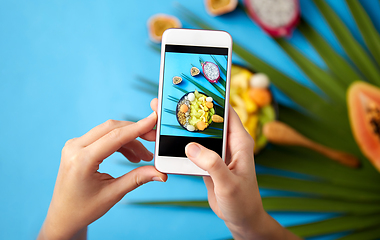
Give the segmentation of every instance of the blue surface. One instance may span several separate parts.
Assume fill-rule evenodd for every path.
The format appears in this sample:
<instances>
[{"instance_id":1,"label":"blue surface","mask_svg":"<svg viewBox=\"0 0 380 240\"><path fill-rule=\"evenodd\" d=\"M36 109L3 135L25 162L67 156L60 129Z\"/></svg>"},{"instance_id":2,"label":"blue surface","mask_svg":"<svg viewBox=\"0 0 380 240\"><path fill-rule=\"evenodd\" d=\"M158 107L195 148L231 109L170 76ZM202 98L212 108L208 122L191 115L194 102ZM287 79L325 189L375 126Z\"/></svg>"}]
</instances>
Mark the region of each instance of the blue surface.
<instances>
[{"instance_id":1,"label":"blue surface","mask_svg":"<svg viewBox=\"0 0 380 240\"><path fill-rule=\"evenodd\" d=\"M149 103L152 96L133 89L137 75L158 80L159 68L159 55L147 47L148 38L146 27L147 18L156 13L178 14L171 0L153 1L144 0L140 1L46 1L0 0L0 100L1 104L0 133L0 182L1 186L0 207L0 239L31 239L36 237L49 205L60 160L60 152L67 139L80 136L93 127L109 119L124 119L126 114L135 114L142 118L150 113ZM222 239L230 236L228 229L210 210L199 210L175 208L141 207L125 204L131 201L206 199L206 189L200 180L170 175L168 183L150 183L129 194L103 217L89 227L89 239ZM202 1L180 1L183 5L190 8L219 29L230 32L235 41L245 46L260 57L293 78L314 89L314 85L272 40L240 10L228 15L213 18L207 15ZM319 31L334 48L345 57L344 52L311 0L301 0L302 16ZM325 214L274 214L275 218L285 225L314 221L329 217ZM358 30L343 0L327 0L348 26L357 40L362 43ZM117 177L133 168L119 163L123 160L120 155L113 155L103 163L100 170ZM303 38L295 32L290 41L320 66L325 65ZM380 1L362 0L363 5L375 23L376 28L380 30ZM276 91L276 97L282 101L287 101L285 96ZM331 235L322 239L333 239L338 235ZM148 148L153 150L153 143L147 143Z\"/></svg>"},{"instance_id":2,"label":"blue surface","mask_svg":"<svg viewBox=\"0 0 380 240\"><path fill-rule=\"evenodd\" d=\"M180 99L184 96L184 93L173 86L172 78L175 76L179 76L183 73L208 90L221 98L225 99L225 97L214 88L212 84L208 82L207 79L200 74L195 77L190 76L190 71L192 64L203 72L199 60L200 56L204 62L215 62L209 54L189 54L170 52L165 53L165 59L163 91L162 106L163 109L161 117L161 125L160 134L163 135L177 136L194 137L209 137L211 136L204 133L213 126L211 126L202 133L190 132L182 128L178 129L178 128L169 127L168 125L175 126L180 126L175 115L168 113L164 109L176 111L178 102L174 102L169 99L170 96ZM203 92L193 84L185 79L178 85L182 89L188 92L192 92L196 91ZM222 55L212 55L221 64L223 64L225 69L227 68L227 59ZM218 87L224 89L220 82L216 83ZM224 80L226 78L220 70L220 75ZM222 130L220 136L212 136L221 138L223 133Z\"/></svg>"}]
</instances>

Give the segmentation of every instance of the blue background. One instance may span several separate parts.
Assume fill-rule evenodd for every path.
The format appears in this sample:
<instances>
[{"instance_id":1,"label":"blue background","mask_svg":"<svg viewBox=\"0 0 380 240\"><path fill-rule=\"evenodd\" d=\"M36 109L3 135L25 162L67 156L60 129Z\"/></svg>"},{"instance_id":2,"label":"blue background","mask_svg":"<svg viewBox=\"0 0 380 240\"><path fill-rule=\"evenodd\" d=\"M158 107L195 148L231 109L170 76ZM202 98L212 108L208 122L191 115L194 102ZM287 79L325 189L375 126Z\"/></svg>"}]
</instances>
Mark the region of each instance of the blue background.
<instances>
[{"instance_id":1,"label":"blue background","mask_svg":"<svg viewBox=\"0 0 380 240\"><path fill-rule=\"evenodd\" d=\"M199 61L200 56L204 62L209 61L215 63L211 56L208 54L189 54L183 53L165 52L164 82L162 104L162 109L169 109L175 111L178 104L168 99L169 95L179 99L185 94L183 92L173 87L172 77L179 76L182 72L204 87L205 87L210 91L224 99L225 97L220 94L207 80L201 75L202 71L202 67ZM166 126L162 124L167 124L180 126L175 115L162 111L161 119L161 125L160 134L163 135L197 137L209 137L209 135L194 132L190 132L184 129L178 129ZM184 79L178 86L189 92L198 91L202 91L186 79ZM227 61L223 55L213 55L226 70L227 68ZM192 77L190 74L191 64L198 68L201 72L198 76ZM220 83L213 83L224 89ZM223 79L227 78L223 75L220 70L220 74Z\"/></svg>"},{"instance_id":2,"label":"blue background","mask_svg":"<svg viewBox=\"0 0 380 240\"><path fill-rule=\"evenodd\" d=\"M48 209L60 160L60 152L67 139L80 136L95 126L109 119L124 119L127 114L133 114L140 118L147 116L151 111L149 107L151 96L135 89L136 76L141 76L158 81L159 71L159 55L149 47L146 21L152 15L160 12L179 16L172 0L108 1L103 0L63 1L52 1L0 0L0 155L0 239L31 239L36 237ZM150 183L129 194L103 217L89 226L89 239L221 239L231 236L222 221L209 210L155 207L139 207L126 203L134 201L206 199L206 190L201 180L178 176L170 176L167 183ZM271 38L266 35L240 10L224 16L214 18L207 15L202 0L194 1L179 0L180 3L196 12L216 28L230 32L234 40L242 44L263 59L293 78L312 88L317 89ZM344 52L311 0L300 0L302 16L321 33L334 48L345 57ZM340 16L359 42L364 43L344 0L326 0ZM280 213L272 215L285 226L326 218L327 214L295 214ZM132 169L120 155L113 155L103 163L100 170L118 176ZM326 66L298 31L288 40L321 67ZM360 0L374 22L377 29L380 30L379 0ZM262 195L278 195L278 192L261 190ZM291 105L280 93L276 92L277 98ZM153 144L149 143L148 148L153 151ZM335 235L319 239L333 239ZM270 170L258 168L258 172ZM233 62L240 62L234 56Z\"/></svg>"}]
</instances>

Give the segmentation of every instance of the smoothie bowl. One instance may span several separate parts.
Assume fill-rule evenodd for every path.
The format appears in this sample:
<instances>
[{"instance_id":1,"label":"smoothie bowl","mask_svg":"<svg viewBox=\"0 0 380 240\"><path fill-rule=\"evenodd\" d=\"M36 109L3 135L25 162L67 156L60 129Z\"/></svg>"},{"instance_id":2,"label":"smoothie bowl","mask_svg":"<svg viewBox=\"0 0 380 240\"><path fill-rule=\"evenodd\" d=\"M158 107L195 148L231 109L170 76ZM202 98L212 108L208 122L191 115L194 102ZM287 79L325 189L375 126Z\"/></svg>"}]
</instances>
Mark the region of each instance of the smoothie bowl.
<instances>
[{"instance_id":1,"label":"smoothie bowl","mask_svg":"<svg viewBox=\"0 0 380 240\"><path fill-rule=\"evenodd\" d=\"M212 122L223 122L223 118L215 114L214 102L212 97L210 97L203 93L196 90L194 92L190 92L185 94L179 101L176 108L176 115L178 123L186 130L192 132L201 132L205 130L209 127Z\"/></svg>"}]
</instances>

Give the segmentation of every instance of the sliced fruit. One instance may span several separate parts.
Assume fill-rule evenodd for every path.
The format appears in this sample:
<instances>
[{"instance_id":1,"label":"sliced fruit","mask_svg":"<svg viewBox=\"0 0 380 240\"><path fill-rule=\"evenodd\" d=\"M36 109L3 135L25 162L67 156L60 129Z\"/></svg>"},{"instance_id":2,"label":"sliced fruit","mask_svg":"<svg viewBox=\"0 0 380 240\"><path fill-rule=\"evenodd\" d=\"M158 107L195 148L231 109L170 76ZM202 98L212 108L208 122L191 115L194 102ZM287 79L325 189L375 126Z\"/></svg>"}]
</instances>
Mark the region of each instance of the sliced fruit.
<instances>
[{"instance_id":1,"label":"sliced fruit","mask_svg":"<svg viewBox=\"0 0 380 240\"><path fill-rule=\"evenodd\" d=\"M174 76L176 77L173 77L172 82L173 80L173 84L177 85L181 83L182 82L182 78L178 76Z\"/></svg>"},{"instance_id":2,"label":"sliced fruit","mask_svg":"<svg viewBox=\"0 0 380 240\"><path fill-rule=\"evenodd\" d=\"M247 122L248 118L248 114L245 109L245 108L238 107L234 107L234 109L238 115L240 119L243 124L243 125Z\"/></svg>"},{"instance_id":3,"label":"sliced fruit","mask_svg":"<svg viewBox=\"0 0 380 240\"><path fill-rule=\"evenodd\" d=\"M243 70L238 73L232 76L231 83L231 87L234 88L240 88L244 90L248 88L248 81L252 74L252 73L248 72L250 71Z\"/></svg>"},{"instance_id":4,"label":"sliced fruit","mask_svg":"<svg viewBox=\"0 0 380 240\"><path fill-rule=\"evenodd\" d=\"M224 121L223 117L220 116L215 114L215 115L212 116L212 121L216 123L222 123Z\"/></svg>"},{"instance_id":5,"label":"sliced fruit","mask_svg":"<svg viewBox=\"0 0 380 240\"><path fill-rule=\"evenodd\" d=\"M269 78L266 74L262 73L255 73L250 79L250 86L254 88L268 88L270 84Z\"/></svg>"},{"instance_id":6,"label":"sliced fruit","mask_svg":"<svg viewBox=\"0 0 380 240\"><path fill-rule=\"evenodd\" d=\"M192 67L190 73L191 71L191 76L195 76L199 74L200 72L200 70L196 67Z\"/></svg>"},{"instance_id":7,"label":"sliced fruit","mask_svg":"<svg viewBox=\"0 0 380 240\"><path fill-rule=\"evenodd\" d=\"M206 123L202 121L198 121L196 125L198 129L198 130L202 131L207 127Z\"/></svg>"},{"instance_id":8,"label":"sliced fruit","mask_svg":"<svg viewBox=\"0 0 380 240\"><path fill-rule=\"evenodd\" d=\"M249 117L245 125L245 126L246 129L254 140L256 137L256 130L258 122L258 117L257 115L253 115Z\"/></svg>"},{"instance_id":9,"label":"sliced fruit","mask_svg":"<svg viewBox=\"0 0 380 240\"><path fill-rule=\"evenodd\" d=\"M246 109L248 113L253 113L257 111L258 110L258 106L254 101L253 102L249 96L248 90L242 93L242 97L245 103Z\"/></svg>"},{"instance_id":10,"label":"sliced fruit","mask_svg":"<svg viewBox=\"0 0 380 240\"><path fill-rule=\"evenodd\" d=\"M251 88L249 91L249 95L252 100L259 106L262 107L267 105L270 104L272 99L271 94L268 89L258 88Z\"/></svg>"},{"instance_id":11,"label":"sliced fruit","mask_svg":"<svg viewBox=\"0 0 380 240\"><path fill-rule=\"evenodd\" d=\"M297 0L283 0L279 1L273 0L244 0L244 3L247 8L250 17L265 31L270 35L274 37L278 37L289 36L299 21L300 12L299 1Z\"/></svg>"},{"instance_id":12,"label":"sliced fruit","mask_svg":"<svg viewBox=\"0 0 380 240\"><path fill-rule=\"evenodd\" d=\"M181 28L182 26L181 22L176 17L164 14L157 14L148 19L148 26L149 36L153 42L161 42L164 31L170 28Z\"/></svg>"},{"instance_id":13,"label":"sliced fruit","mask_svg":"<svg viewBox=\"0 0 380 240\"><path fill-rule=\"evenodd\" d=\"M232 11L235 10L236 6L237 6L238 0L205 0L206 9L210 15L211 15L215 16L224 14Z\"/></svg>"},{"instance_id":14,"label":"sliced fruit","mask_svg":"<svg viewBox=\"0 0 380 240\"><path fill-rule=\"evenodd\" d=\"M380 170L380 88L374 86L365 82L353 82L349 88L347 94L347 99L350 122L352 131L356 141L362 152L372 163L379 172Z\"/></svg>"},{"instance_id":15,"label":"sliced fruit","mask_svg":"<svg viewBox=\"0 0 380 240\"><path fill-rule=\"evenodd\" d=\"M211 83L217 83L220 77L220 72L218 67L215 63L209 62L203 62L202 64L202 68L205 78Z\"/></svg>"}]
</instances>

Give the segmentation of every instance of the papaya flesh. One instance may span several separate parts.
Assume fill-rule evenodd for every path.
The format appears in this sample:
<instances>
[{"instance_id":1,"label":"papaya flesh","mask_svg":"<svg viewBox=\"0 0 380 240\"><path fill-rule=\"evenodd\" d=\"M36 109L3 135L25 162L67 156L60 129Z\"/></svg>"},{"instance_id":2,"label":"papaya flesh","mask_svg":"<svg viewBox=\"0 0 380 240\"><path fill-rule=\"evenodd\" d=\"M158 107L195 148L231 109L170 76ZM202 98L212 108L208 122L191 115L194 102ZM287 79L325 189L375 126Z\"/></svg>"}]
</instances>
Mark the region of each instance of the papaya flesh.
<instances>
[{"instance_id":1,"label":"papaya flesh","mask_svg":"<svg viewBox=\"0 0 380 240\"><path fill-rule=\"evenodd\" d=\"M351 128L356 141L363 154L364 154L380 173L380 88L374 86L365 82L353 82L349 88L347 94L347 99Z\"/></svg>"}]
</instances>

